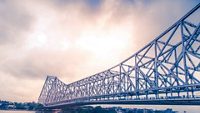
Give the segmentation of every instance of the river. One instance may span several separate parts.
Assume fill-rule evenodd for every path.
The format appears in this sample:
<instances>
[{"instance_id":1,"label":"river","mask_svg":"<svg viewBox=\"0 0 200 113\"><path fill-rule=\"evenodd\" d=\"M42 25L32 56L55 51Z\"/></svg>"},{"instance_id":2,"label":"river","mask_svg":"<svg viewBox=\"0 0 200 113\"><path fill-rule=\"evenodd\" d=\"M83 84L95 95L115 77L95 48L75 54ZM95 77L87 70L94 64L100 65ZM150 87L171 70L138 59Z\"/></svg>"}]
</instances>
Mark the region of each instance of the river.
<instances>
[{"instance_id":1,"label":"river","mask_svg":"<svg viewBox=\"0 0 200 113\"><path fill-rule=\"evenodd\" d=\"M196 106L180 105L102 105L104 106L100 105L103 107L116 107L131 108L146 109L161 110L166 110L168 108L172 109L174 111L178 111L178 113L200 113L200 106ZM34 111L10 111L0 110L0 113L38 113ZM49 111L48 113L50 113ZM54 113L56 113L55 111Z\"/></svg>"}]
</instances>

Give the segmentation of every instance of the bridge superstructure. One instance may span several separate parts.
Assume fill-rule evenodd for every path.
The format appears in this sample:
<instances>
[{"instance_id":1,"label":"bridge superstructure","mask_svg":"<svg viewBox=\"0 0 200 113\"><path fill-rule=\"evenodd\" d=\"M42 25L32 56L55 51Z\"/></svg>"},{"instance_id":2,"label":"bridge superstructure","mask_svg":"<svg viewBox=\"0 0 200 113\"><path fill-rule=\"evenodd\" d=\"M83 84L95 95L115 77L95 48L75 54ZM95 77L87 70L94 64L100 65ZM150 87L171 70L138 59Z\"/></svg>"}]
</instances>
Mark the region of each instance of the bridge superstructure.
<instances>
[{"instance_id":1,"label":"bridge superstructure","mask_svg":"<svg viewBox=\"0 0 200 113\"><path fill-rule=\"evenodd\" d=\"M200 105L200 97L197 96L200 95L200 23L200 3L165 31L152 41L143 48L138 51L134 54L117 65L104 71L72 83L66 84L54 76L47 76L46 80L38 100L38 102L42 104L46 107L53 107L55 108L59 106L76 105L99 104L121 104L127 103L132 104L196 104Z\"/></svg>"}]
</instances>

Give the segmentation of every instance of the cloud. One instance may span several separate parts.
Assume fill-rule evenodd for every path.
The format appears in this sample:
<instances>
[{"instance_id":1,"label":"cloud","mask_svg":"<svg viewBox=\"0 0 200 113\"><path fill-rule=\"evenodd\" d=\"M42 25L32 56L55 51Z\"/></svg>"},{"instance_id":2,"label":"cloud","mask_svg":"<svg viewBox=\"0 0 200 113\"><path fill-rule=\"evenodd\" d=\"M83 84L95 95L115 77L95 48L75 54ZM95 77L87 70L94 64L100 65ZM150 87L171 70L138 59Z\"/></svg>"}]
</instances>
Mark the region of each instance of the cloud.
<instances>
[{"instance_id":1,"label":"cloud","mask_svg":"<svg viewBox=\"0 0 200 113\"><path fill-rule=\"evenodd\" d=\"M20 1L8 0L0 0L0 54L0 87L0 92L4 91L0 95L0 99L4 99L20 101L36 101L41 89L46 76L47 75L56 75L64 82L69 83L91 75L104 70L120 62L131 55L157 36L198 3L194 0L189 2L185 0L167 1L162 0L156 1L117 0L36 0L28 1L24 0ZM36 93L31 93L33 88ZM6 91L3 87L7 87ZM15 94L15 98L11 97ZM28 98L30 94L32 98Z\"/></svg>"},{"instance_id":2,"label":"cloud","mask_svg":"<svg viewBox=\"0 0 200 113\"><path fill-rule=\"evenodd\" d=\"M30 27L32 23L32 18L31 16L24 7L20 5L16 5L17 2L12 1L8 0L1 0L0 3L0 15L1 13L0 20L0 45L11 44L11 43L20 42L17 40L21 40L21 35L25 33Z\"/></svg>"}]
</instances>

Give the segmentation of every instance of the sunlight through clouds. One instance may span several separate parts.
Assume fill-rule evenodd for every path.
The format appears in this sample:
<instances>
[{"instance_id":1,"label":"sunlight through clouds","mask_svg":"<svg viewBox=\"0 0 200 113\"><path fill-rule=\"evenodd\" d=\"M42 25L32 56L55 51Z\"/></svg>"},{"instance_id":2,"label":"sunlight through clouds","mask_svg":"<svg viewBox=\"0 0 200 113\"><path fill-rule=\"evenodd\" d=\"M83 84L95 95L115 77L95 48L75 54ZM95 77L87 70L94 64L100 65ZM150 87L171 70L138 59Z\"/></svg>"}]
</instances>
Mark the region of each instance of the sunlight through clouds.
<instances>
[{"instance_id":1,"label":"sunlight through clouds","mask_svg":"<svg viewBox=\"0 0 200 113\"><path fill-rule=\"evenodd\" d=\"M129 46L129 42L130 38L135 38L132 36L134 36L132 32L133 31L132 27L126 26L126 27L121 25L121 27L113 26L109 26L110 28L108 29L107 27L98 29L93 28L87 29L82 32L81 31L80 38L77 40L76 45L76 46L82 49L84 49L91 52L91 53L100 58L101 58L107 55L112 52L112 54L116 54L115 55Z\"/></svg>"},{"instance_id":2,"label":"sunlight through clouds","mask_svg":"<svg viewBox=\"0 0 200 113\"><path fill-rule=\"evenodd\" d=\"M45 46L47 42L47 36L43 33L34 33L31 38L28 39L28 43L27 44L28 48L30 48L31 49L36 47L41 48L45 47Z\"/></svg>"}]
</instances>

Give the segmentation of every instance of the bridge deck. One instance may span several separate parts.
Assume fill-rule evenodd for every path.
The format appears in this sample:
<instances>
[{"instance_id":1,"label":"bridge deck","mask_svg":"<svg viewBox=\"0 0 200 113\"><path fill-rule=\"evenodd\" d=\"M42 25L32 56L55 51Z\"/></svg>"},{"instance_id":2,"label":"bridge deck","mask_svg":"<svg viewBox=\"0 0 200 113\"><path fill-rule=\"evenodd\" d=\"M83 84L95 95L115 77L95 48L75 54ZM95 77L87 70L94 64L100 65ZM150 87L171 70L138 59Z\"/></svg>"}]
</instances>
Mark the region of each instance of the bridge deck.
<instances>
[{"instance_id":1,"label":"bridge deck","mask_svg":"<svg viewBox=\"0 0 200 113\"><path fill-rule=\"evenodd\" d=\"M200 105L200 98L178 98L176 99L157 99L141 100L110 100L102 101L104 100L100 101L88 101L78 102L64 103L49 105L45 107L47 108L61 108L75 106L91 105L102 104L120 104L137 105Z\"/></svg>"}]
</instances>

